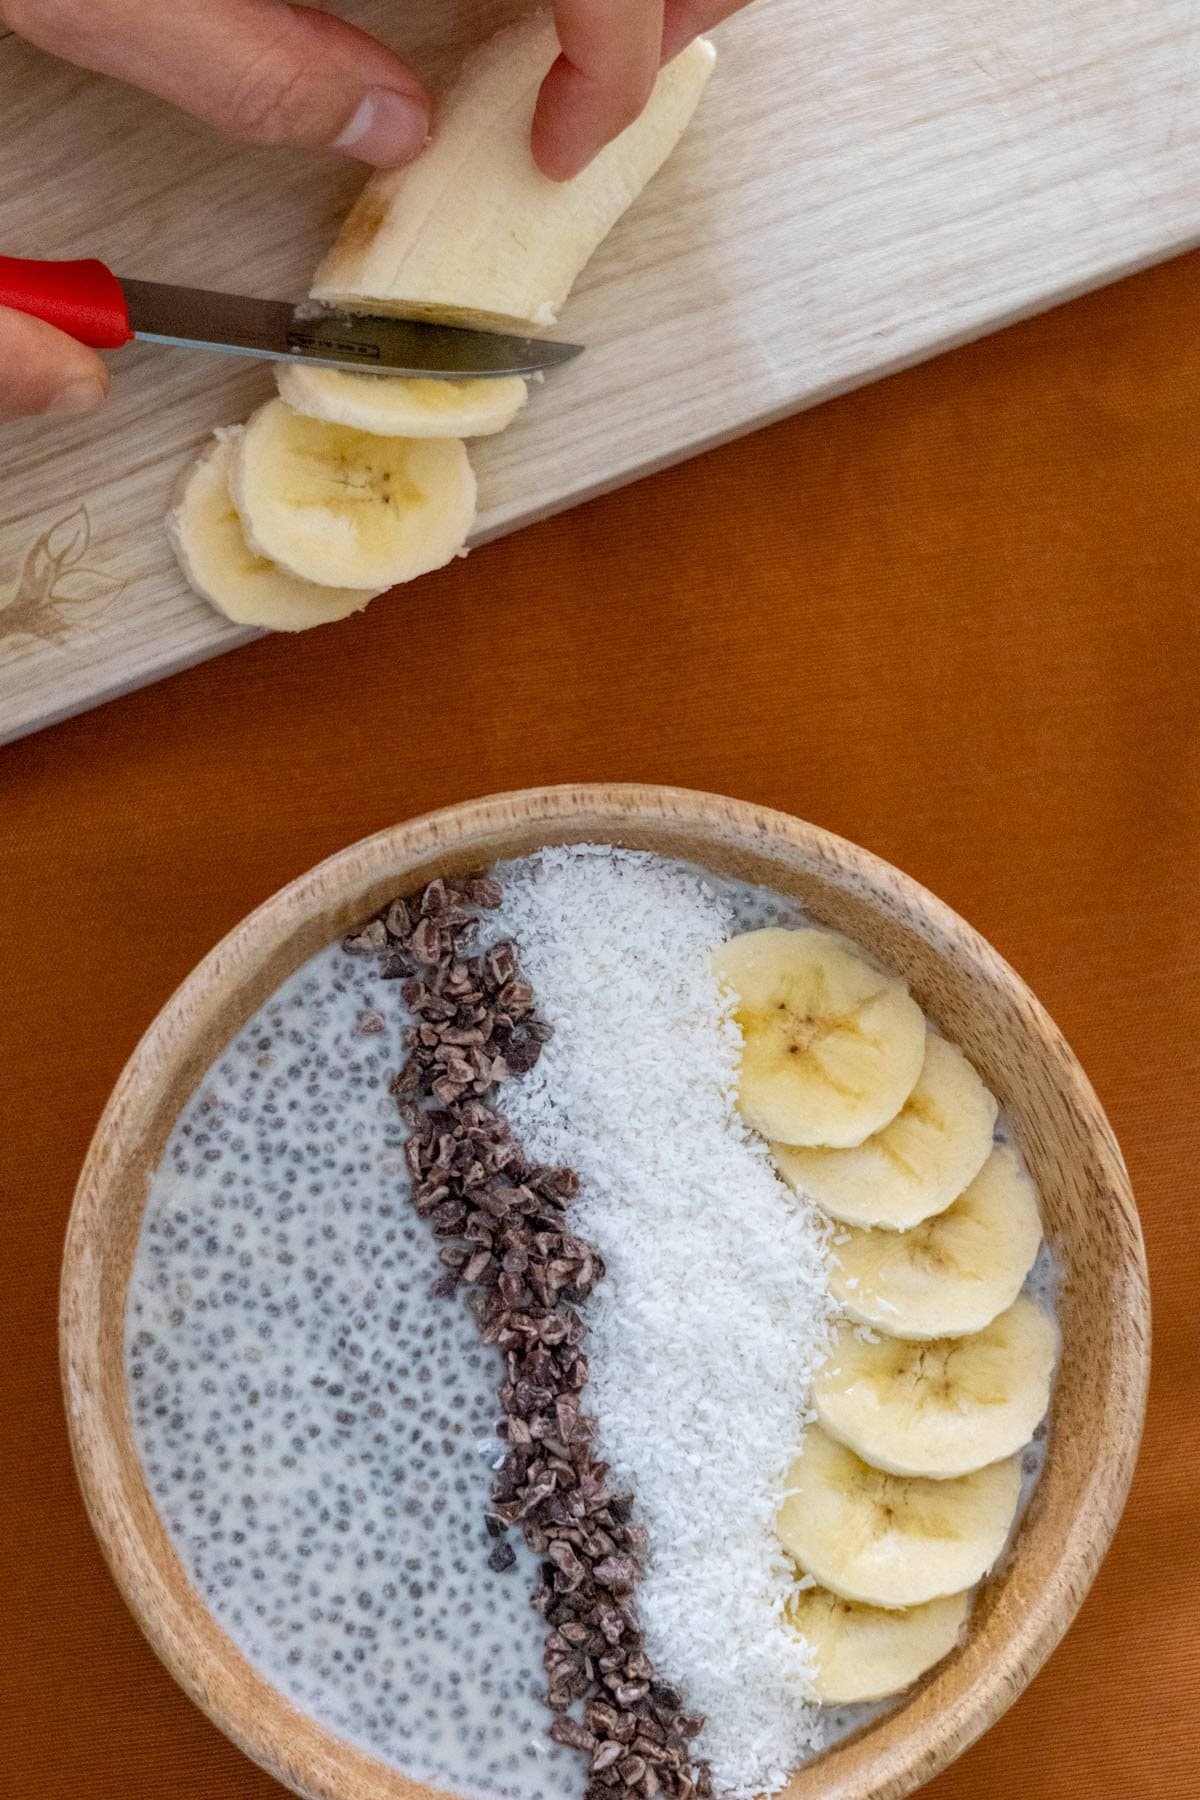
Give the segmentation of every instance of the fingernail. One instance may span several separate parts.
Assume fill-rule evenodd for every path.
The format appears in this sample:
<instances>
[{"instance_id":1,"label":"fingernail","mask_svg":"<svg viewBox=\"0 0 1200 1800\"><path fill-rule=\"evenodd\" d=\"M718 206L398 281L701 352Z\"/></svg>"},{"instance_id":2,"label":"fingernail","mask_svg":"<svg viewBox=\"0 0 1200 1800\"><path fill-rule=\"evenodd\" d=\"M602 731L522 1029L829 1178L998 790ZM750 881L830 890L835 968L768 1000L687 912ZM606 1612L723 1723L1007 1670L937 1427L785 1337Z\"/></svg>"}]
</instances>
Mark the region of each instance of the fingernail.
<instances>
[{"instance_id":1,"label":"fingernail","mask_svg":"<svg viewBox=\"0 0 1200 1800\"><path fill-rule=\"evenodd\" d=\"M333 143L334 149L376 166L391 167L410 161L423 149L429 138L429 112L423 101L393 90L373 88L364 96L347 125Z\"/></svg>"},{"instance_id":2,"label":"fingernail","mask_svg":"<svg viewBox=\"0 0 1200 1800\"><path fill-rule=\"evenodd\" d=\"M67 414L80 414L88 412L100 405L107 397L107 389L102 381L94 377L73 379L64 386L46 408L47 412Z\"/></svg>"}]
</instances>

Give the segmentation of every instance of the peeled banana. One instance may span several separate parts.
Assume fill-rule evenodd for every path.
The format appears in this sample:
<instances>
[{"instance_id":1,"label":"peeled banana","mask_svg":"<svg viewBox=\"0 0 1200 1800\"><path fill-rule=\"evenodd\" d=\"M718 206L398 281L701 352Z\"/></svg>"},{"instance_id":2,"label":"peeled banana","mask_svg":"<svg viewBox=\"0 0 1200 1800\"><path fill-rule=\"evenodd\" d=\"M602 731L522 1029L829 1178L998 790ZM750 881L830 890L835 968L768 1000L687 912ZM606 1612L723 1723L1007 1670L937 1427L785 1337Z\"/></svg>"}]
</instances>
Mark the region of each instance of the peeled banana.
<instances>
[{"instance_id":1,"label":"peeled banana","mask_svg":"<svg viewBox=\"0 0 1200 1800\"><path fill-rule=\"evenodd\" d=\"M377 435L396 437L467 438L495 434L505 429L525 403L528 389L521 377L464 380L422 379L351 373L297 363L281 363L276 365L276 382L281 397L295 412Z\"/></svg>"},{"instance_id":2,"label":"peeled banana","mask_svg":"<svg viewBox=\"0 0 1200 1800\"><path fill-rule=\"evenodd\" d=\"M903 1231L946 1209L976 1176L990 1153L998 1104L961 1053L945 1040L927 1031L920 1076L897 1116L858 1147L848 1149L797 1148L780 1143L773 1148L779 1170L793 1188L808 1195L836 1219L850 1224Z\"/></svg>"},{"instance_id":3,"label":"peeled banana","mask_svg":"<svg viewBox=\"0 0 1200 1800\"><path fill-rule=\"evenodd\" d=\"M913 1091L924 1061L926 1032L923 1015L901 980L870 965L844 937L823 930L770 927L741 934L725 943L714 956L714 973L735 996L735 1015L742 1037L737 1105L749 1124L768 1138L790 1145L856 1147L893 1120Z\"/></svg>"},{"instance_id":4,"label":"peeled banana","mask_svg":"<svg viewBox=\"0 0 1200 1800\"><path fill-rule=\"evenodd\" d=\"M475 481L463 444L459 440L385 438L299 415L277 398L254 413L237 442L231 479L233 497L251 548L309 582L380 591L442 566L462 549L475 515Z\"/></svg>"},{"instance_id":5,"label":"peeled banana","mask_svg":"<svg viewBox=\"0 0 1200 1800\"><path fill-rule=\"evenodd\" d=\"M1006 1147L994 1150L975 1179L948 1209L909 1230L852 1230L838 1237L832 1252L829 1287L848 1317L893 1337L918 1340L960 1336L980 1331L1013 1304L1037 1255L1042 1233L1036 1194L1015 1153Z\"/></svg>"},{"instance_id":6,"label":"peeled banana","mask_svg":"<svg viewBox=\"0 0 1200 1800\"><path fill-rule=\"evenodd\" d=\"M856 1326L842 1325L827 1360L814 1378L813 1403L823 1429L876 1468L896 1474L945 1479L968 1474L1016 1453L1032 1436L1048 1407L1058 1337L1052 1321L1029 1298L1022 1298L980 1332L964 1337L912 1343L894 1338L863 1341Z\"/></svg>"},{"instance_id":7,"label":"peeled banana","mask_svg":"<svg viewBox=\"0 0 1200 1800\"><path fill-rule=\"evenodd\" d=\"M699 38L662 69L645 111L574 180L560 184L543 177L531 158L530 133L537 93L559 50L552 15L545 10L496 34L469 57L441 106L433 141L412 165L374 174L319 269L312 288L313 298L340 306L471 325L540 328L552 323L586 261L677 143L711 74L716 52Z\"/></svg>"},{"instance_id":8,"label":"peeled banana","mask_svg":"<svg viewBox=\"0 0 1200 1800\"><path fill-rule=\"evenodd\" d=\"M901 1610L887 1610L850 1602L819 1587L795 1591L787 1602L785 1618L813 1652L815 1698L825 1705L842 1705L879 1699L903 1691L956 1647L969 1610L969 1594L956 1593Z\"/></svg>"},{"instance_id":9,"label":"peeled banana","mask_svg":"<svg viewBox=\"0 0 1200 1800\"><path fill-rule=\"evenodd\" d=\"M969 1589L988 1571L1005 1545L1020 1498L1020 1457L992 1464L977 1473L950 1480L901 1477L874 1469L818 1427L810 1427L786 1478L786 1495L776 1520L780 1542L804 1572L841 1597L872 1606L907 1608Z\"/></svg>"},{"instance_id":10,"label":"peeled banana","mask_svg":"<svg viewBox=\"0 0 1200 1800\"><path fill-rule=\"evenodd\" d=\"M195 464L186 479L177 505L167 520L168 533L189 582L196 591L233 622L276 630L295 631L337 620L363 608L374 596L374 590L320 586L295 576L250 550L229 491L229 477L240 427L222 432Z\"/></svg>"}]
</instances>

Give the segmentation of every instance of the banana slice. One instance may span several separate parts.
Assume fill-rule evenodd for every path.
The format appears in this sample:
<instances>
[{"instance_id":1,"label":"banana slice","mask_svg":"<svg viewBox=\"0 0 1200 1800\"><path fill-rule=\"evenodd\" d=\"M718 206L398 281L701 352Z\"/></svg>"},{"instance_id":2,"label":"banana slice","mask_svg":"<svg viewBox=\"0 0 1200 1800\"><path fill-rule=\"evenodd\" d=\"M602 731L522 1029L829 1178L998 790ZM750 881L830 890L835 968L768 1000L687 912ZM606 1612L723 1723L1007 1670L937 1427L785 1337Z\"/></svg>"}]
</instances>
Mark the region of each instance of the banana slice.
<instances>
[{"instance_id":1,"label":"banana slice","mask_svg":"<svg viewBox=\"0 0 1200 1800\"><path fill-rule=\"evenodd\" d=\"M691 117L716 60L711 44L699 38L662 69L644 112L575 179L561 184L543 177L531 158L530 131L538 89L560 51L552 17L545 9L501 31L471 54L442 102L432 143L413 164L373 175L316 275L312 297L336 305L501 329L551 325L584 264L675 146Z\"/></svg>"},{"instance_id":2,"label":"banana slice","mask_svg":"<svg viewBox=\"0 0 1200 1800\"><path fill-rule=\"evenodd\" d=\"M782 1546L817 1582L844 1598L887 1608L907 1608L970 1588L988 1571L1005 1546L1019 1499L1021 1474L1018 1456L953 1481L898 1477L872 1468L817 1427L810 1427L786 1478L787 1493L776 1522Z\"/></svg>"},{"instance_id":3,"label":"banana slice","mask_svg":"<svg viewBox=\"0 0 1200 1800\"><path fill-rule=\"evenodd\" d=\"M723 945L714 958L714 973L736 995L736 1018L742 1034L738 1105L748 1124L769 1138L791 1145L857 1146L896 1117L917 1082L925 1052L924 1016L901 980L874 968L840 935L810 928L792 930L773 927L744 933Z\"/></svg>"},{"instance_id":4,"label":"banana slice","mask_svg":"<svg viewBox=\"0 0 1200 1800\"><path fill-rule=\"evenodd\" d=\"M379 591L441 567L463 548L475 513L475 480L462 442L454 439L388 439L304 416L276 398L254 413L237 444L230 485L248 542L254 550L309 582Z\"/></svg>"},{"instance_id":5,"label":"banana slice","mask_svg":"<svg viewBox=\"0 0 1200 1800\"><path fill-rule=\"evenodd\" d=\"M527 400L526 382L520 377L455 381L396 377L341 372L294 363L278 363L275 380L281 397L293 410L304 415L386 437L467 438L494 434L507 428Z\"/></svg>"},{"instance_id":6,"label":"banana slice","mask_svg":"<svg viewBox=\"0 0 1200 1800\"><path fill-rule=\"evenodd\" d=\"M780 1171L793 1189L807 1194L836 1219L850 1224L904 1231L946 1208L978 1174L990 1152L998 1104L957 1048L927 1031L920 1077L896 1117L855 1149L800 1148L779 1144L772 1147Z\"/></svg>"},{"instance_id":7,"label":"banana slice","mask_svg":"<svg viewBox=\"0 0 1200 1800\"><path fill-rule=\"evenodd\" d=\"M239 427L221 433L188 473L176 508L166 519L168 533L185 575L193 589L232 622L293 632L340 619L363 608L378 591L320 586L301 579L256 554L248 546L229 489L229 479Z\"/></svg>"},{"instance_id":8,"label":"banana slice","mask_svg":"<svg viewBox=\"0 0 1200 1800\"><path fill-rule=\"evenodd\" d=\"M980 1331L1013 1304L1037 1255L1042 1233L1035 1190L1012 1149L996 1148L972 1183L947 1210L906 1231L852 1230L834 1246L829 1283L835 1299L852 1319L893 1337L918 1340L960 1336Z\"/></svg>"},{"instance_id":9,"label":"banana slice","mask_svg":"<svg viewBox=\"0 0 1200 1800\"><path fill-rule=\"evenodd\" d=\"M813 1653L815 1698L824 1705L843 1705L880 1699L903 1691L955 1648L968 1614L971 1596L963 1591L899 1611L858 1605L817 1587L792 1593L784 1614L790 1626L803 1638Z\"/></svg>"},{"instance_id":10,"label":"banana slice","mask_svg":"<svg viewBox=\"0 0 1200 1800\"><path fill-rule=\"evenodd\" d=\"M813 1379L813 1404L823 1429L876 1468L896 1474L945 1479L969 1474L1012 1455L1028 1442L1047 1409L1057 1348L1056 1327L1034 1302L1024 1297L979 1333L913 1344L893 1337L863 1342L856 1326L842 1325L828 1359Z\"/></svg>"}]
</instances>

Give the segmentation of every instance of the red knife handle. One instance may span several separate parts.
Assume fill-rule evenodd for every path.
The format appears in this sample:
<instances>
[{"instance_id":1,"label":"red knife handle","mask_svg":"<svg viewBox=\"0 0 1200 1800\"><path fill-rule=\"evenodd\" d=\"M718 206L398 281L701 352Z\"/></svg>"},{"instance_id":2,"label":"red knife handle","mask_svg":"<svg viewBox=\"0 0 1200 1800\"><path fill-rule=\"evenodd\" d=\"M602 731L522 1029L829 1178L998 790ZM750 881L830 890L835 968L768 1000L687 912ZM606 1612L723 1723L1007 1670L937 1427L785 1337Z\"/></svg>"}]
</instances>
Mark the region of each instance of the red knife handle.
<instances>
[{"instance_id":1,"label":"red knife handle","mask_svg":"<svg viewBox=\"0 0 1200 1800\"><path fill-rule=\"evenodd\" d=\"M0 305L38 318L93 348L118 348L133 339L126 302L118 280L106 266L96 259L53 261L29 260L0 256Z\"/></svg>"}]
</instances>

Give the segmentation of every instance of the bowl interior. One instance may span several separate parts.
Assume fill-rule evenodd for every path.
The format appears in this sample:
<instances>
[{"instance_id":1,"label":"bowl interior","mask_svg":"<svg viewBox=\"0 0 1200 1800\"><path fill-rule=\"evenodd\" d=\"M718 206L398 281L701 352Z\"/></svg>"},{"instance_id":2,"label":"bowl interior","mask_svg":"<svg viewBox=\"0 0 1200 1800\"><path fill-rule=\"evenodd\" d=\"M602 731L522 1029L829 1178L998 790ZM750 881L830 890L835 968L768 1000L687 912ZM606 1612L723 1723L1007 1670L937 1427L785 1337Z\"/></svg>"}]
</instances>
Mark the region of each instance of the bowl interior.
<instances>
[{"instance_id":1,"label":"bowl interior","mask_svg":"<svg viewBox=\"0 0 1200 1800\"><path fill-rule=\"evenodd\" d=\"M68 1418L81 1486L102 1548L139 1625L186 1691L249 1755L298 1792L325 1800L393 1800L427 1791L299 1714L243 1659L190 1586L147 1491L132 1438L124 1373L124 1301L150 1178L179 1112L214 1058L283 980L317 951L396 893L412 891L436 874L458 874L551 843L594 839L658 851L780 890L904 975L931 1019L967 1054L1006 1109L1041 1195L1046 1230L1062 1271L1059 1314L1063 1342L1046 1463L1007 1566L978 1596L967 1641L894 1711L795 1775L788 1800L884 1800L909 1793L970 1743L1015 1697L1068 1626L1108 1545L1128 1487L1140 1431L1148 1364L1148 1301L1140 1233L1124 1166L1097 1099L1056 1028L1010 968L959 918L896 870L826 832L739 802L658 787L547 789L471 803L388 830L342 852L266 902L208 956L155 1020L118 1082L86 1158L69 1230L63 1274L61 1344Z\"/></svg>"}]
</instances>

